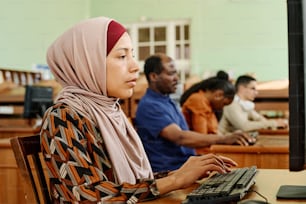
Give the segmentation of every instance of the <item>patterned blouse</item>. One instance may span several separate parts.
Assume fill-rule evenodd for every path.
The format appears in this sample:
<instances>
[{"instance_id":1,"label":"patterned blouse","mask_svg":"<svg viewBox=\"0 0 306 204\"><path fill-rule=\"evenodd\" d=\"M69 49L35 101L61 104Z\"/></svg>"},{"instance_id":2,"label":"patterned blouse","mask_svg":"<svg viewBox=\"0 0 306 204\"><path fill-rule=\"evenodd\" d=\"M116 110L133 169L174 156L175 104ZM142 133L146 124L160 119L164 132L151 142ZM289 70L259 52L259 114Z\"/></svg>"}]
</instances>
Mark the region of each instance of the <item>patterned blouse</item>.
<instances>
[{"instance_id":1,"label":"patterned blouse","mask_svg":"<svg viewBox=\"0 0 306 204\"><path fill-rule=\"evenodd\" d=\"M123 183L121 184L115 183L115 177L109 157L101 135L99 131L91 121L75 112L65 104L57 104L48 109L48 114L46 114L43 123L41 133L41 147L49 174L50 178L50 183L51 195L55 203L119 203L126 203L130 204L151 199L156 198L157 194L156 184L154 179L148 179L138 180L136 184Z\"/></svg>"}]
</instances>

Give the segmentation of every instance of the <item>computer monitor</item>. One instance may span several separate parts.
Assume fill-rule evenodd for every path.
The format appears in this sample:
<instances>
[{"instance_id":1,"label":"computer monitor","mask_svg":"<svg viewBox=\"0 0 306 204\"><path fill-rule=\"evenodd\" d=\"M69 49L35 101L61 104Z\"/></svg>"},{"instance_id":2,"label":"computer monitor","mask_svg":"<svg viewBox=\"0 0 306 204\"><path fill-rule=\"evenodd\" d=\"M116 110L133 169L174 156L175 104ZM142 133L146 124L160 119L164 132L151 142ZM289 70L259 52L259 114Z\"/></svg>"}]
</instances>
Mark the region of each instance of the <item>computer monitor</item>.
<instances>
[{"instance_id":1,"label":"computer monitor","mask_svg":"<svg viewBox=\"0 0 306 204\"><path fill-rule=\"evenodd\" d=\"M289 65L289 134L289 167L291 171L298 171L304 169L305 159L305 97L304 90L305 92L304 54L304 47L303 43L304 39L303 24L303 11L302 0L287 0L288 22L288 43Z\"/></svg>"},{"instance_id":2,"label":"computer monitor","mask_svg":"<svg viewBox=\"0 0 306 204\"><path fill-rule=\"evenodd\" d=\"M52 87L38 86L30 85L26 85L25 87L24 108L24 112L23 117L26 118L39 118L43 117L44 114L48 107L52 106L53 104L53 89Z\"/></svg>"},{"instance_id":3,"label":"computer monitor","mask_svg":"<svg viewBox=\"0 0 306 204\"><path fill-rule=\"evenodd\" d=\"M302 170L306 168L305 163L306 165L305 158L306 153L305 142L305 99L305 63L304 61L306 52L304 52L305 42L306 38L305 34L306 24L306 4L301 0L287 0L288 22L288 43L289 65L289 135L289 169L292 171L297 171Z\"/></svg>"},{"instance_id":4,"label":"computer monitor","mask_svg":"<svg viewBox=\"0 0 306 204\"><path fill-rule=\"evenodd\" d=\"M306 165L305 130L306 125L305 122L305 95L306 85L305 81L306 77L305 74L306 66L305 68L306 51L304 51L306 43L306 4L305 0L287 0L288 32L288 43L289 65L289 167L290 171L300 171L306 169ZM285 184L279 188L276 196L279 199L306 199L306 180L304 185L287 185Z\"/></svg>"}]
</instances>

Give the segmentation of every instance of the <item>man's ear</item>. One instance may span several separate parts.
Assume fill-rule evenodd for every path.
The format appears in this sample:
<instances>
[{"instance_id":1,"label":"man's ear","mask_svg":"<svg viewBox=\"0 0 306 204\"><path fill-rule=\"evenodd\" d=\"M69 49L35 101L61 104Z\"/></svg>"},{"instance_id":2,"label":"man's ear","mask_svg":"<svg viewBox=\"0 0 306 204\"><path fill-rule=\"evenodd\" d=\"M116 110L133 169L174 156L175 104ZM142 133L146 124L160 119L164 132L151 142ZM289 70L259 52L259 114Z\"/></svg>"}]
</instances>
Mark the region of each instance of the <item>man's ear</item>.
<instances>
[{"instance_id":1,"label":"man's ear","mask_svg":"<svg viewBox=\"0 0 306 204\"><path fill-rule=\"evenodd\" d=\"M149 75L150 80L151 82L155 82L158 76L155 72L151 72Z\"/></svg>"}]
</instances>

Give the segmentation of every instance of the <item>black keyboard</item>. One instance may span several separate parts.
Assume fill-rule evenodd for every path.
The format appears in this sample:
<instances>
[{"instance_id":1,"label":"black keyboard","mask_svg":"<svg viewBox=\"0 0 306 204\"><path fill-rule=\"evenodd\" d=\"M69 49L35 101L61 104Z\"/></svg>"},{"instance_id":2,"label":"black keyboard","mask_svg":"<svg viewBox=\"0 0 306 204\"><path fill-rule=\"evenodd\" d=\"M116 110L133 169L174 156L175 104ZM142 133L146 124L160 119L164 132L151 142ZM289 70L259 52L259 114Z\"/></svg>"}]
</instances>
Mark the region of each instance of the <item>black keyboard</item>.
<instances>
[{"instance_id":1,"label":"black keyboard","mask_svg":"<svg viewBox=\"0 0 306 204\"><path fill-rule=\"evenodd\" d=\"M251 166L253 167L239 168L231 171L231 172L224 174L220 174L218 173L209 178L205 181L197 188L187 195L186 199L181 204L216 204L236 202L240 201L246 194L251 187L251 186L255 184L255 177L257 170L257 166Z\"/></svg>"}]
</instances>

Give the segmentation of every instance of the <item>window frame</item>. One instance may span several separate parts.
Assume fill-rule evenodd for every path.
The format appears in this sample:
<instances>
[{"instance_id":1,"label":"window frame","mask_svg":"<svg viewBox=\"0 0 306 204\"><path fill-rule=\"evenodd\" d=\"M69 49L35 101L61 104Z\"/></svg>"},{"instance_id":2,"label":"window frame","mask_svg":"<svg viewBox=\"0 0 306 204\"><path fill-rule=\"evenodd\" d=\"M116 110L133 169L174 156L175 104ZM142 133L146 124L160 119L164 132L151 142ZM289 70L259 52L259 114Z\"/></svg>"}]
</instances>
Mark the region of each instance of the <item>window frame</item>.
<instances>
[{"instance_id":1,"label":"window frame","mask_svg":"<svg viewBox=\"0 0 306 204\"><path fill-rule=\"evenodd\" d=\"M191 66L190 68L191 61L190 63L191 53L191 37L190 33L191 25L191 21L188 19L182 19L180 20L156 21L142 21L134 23L127 24L125 25L131 37L134 48L134 52L135 58L139 63L140 68L140 72L144 72L143 71L144 60L139 59L139 48L142 46L148 46L150 51L149 55L154 54L154 47L157 45L166 46L166 54L174 59L177 67L177 69L180 74L180 77L184 82L186 73L190 72ZM165 27L166 37L166 41L154 41L154 28ZM149 28L150 38L149 42L139 42L138 29ZM187 58L183 57L184 58L177 58L177 45L179 45L181 56L186 56L187 51ZM180 38L178 41L176 38L176 27L179 26L180 34ZM188 35L189 39L185 39L185 26L188 26ZM188 45L188 51L185 49L185 45Z\"/></svg>"}]
</instances>

